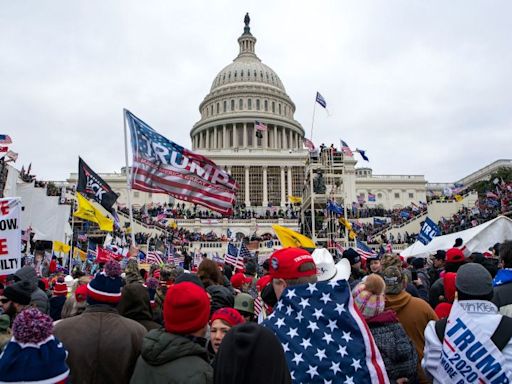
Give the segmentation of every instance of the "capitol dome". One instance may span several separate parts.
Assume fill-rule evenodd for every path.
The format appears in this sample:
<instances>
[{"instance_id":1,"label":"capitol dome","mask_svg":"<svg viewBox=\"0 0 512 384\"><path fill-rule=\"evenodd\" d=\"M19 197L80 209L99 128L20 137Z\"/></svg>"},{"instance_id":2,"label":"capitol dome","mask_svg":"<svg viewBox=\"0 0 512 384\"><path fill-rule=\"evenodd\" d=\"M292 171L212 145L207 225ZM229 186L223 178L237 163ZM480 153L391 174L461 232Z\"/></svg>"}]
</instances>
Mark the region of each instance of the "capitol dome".
<instances>
[{"instance_id":1,"label":"capitol dome","mask_svg":"<svg viewBox=\"0 0 512 384\"><path fill-rule=\"evenodd\" d=\"M240 186L236 199L251 207L272 205L283 206L288 200L288 196L300 196L303 187L304 171L304 164L307 153L303 146L304 129L294 118L295 106L277 73L261 61L255 52L256 39L252 34L249 26L250 20L248 14L244 18L245 26L242 35L238 38L239 52L235 59L215 76L209 92L199 106L201 117L191 130L192 148L195 152L206 156L227 170L237 181Z\"/></svg>"}]
</instances>

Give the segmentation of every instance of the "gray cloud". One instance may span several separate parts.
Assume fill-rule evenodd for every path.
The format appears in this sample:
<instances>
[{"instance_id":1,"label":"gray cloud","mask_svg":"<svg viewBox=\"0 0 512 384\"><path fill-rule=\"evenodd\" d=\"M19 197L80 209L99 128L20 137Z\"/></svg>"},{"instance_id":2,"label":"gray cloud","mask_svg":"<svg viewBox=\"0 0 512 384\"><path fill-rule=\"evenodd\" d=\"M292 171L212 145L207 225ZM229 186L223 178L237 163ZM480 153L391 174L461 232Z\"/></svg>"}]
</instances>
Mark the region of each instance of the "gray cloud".
<instances>
[{"instance_id":1,"label":"gray cloud","mask_svg":"<svg viewBox=\"0 0 512 384\"><path fill-rule=\"evenodd\" d=\"M0 68L2 131L14 137L13 149L20 153L18 165L32 163L38 177L62 180L75 170L79 154L98 172L118 171L124 162L122 108L129 109L168 137L190 147L189 130L199 118L198 106L208 91L215 75L237 55L236 40L242 30L242 17L247 10L251 13L253 34L259 39L256 48L261 59L279 74L297 107L296 118L309 134L315 91L320 91L327 100L331 117L317 107L314 136L315 143L337 143L341 137L352 146L366 148L375 173L399 173L425 174L429 181L453 181L499 158L509 158L512 135L511 90L512 44L508 19L512 6L508 1L487 2L483 1L369 1L278 2L254 1L244 4L234 1L201 2L135 1L112 2L34 1L3 2L0 14L0 45L2 49Z\"/></svg>"}]
</instances>

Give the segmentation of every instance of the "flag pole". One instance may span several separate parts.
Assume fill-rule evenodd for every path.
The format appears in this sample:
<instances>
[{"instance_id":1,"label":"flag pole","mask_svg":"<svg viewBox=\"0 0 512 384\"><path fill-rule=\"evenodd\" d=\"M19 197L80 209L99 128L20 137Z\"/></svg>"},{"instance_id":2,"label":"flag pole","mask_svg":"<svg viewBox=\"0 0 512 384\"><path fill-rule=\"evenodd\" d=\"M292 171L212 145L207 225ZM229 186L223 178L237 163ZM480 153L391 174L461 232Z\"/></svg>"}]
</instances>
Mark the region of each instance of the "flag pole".
<instances>
[{"instance_id":1,"label":"flag pole","mask_svg":"<svg viewBox=\"0 0 512 384\"><path fill-rule=\"evenodd\" d=\"M315 115L317 101L315 97L313 112L312 116L312 120L310 136L310 140L313 141L313 131Z\"/></svg>"},{"instance_id":2,"label":"flag pole","mask_svg":"<svg viewBox=\"0 0 512 384\"><path fill-rule=\"evenodd\" d=\"M129 167L128 152L128 139L126 121L126 114L127 110L123 109L124 138L125 150L126 177L127 187L127 198L129 209L129 216L131 232L130 235L131 235L132 245L136 246L134 229L133 214L131 200L131 168Z\"/></svg>"},{"instance_id":3,"label":"flag pole","mask_svg":"<svg viewBox=\"0 0 512 384\"><path fill-rule=\"evenodd\" d=\"M71 240L71 245L69 257L69 262L68 271L71 276L71 261L74 250L74 227L75 221L74 217L74 212L75 198L73 198L72 201L71 209L72 211L72 220L71 227L72 231ZM75 192L76 190L76 183L75 185Z\"/></svg>"}]
</instances>

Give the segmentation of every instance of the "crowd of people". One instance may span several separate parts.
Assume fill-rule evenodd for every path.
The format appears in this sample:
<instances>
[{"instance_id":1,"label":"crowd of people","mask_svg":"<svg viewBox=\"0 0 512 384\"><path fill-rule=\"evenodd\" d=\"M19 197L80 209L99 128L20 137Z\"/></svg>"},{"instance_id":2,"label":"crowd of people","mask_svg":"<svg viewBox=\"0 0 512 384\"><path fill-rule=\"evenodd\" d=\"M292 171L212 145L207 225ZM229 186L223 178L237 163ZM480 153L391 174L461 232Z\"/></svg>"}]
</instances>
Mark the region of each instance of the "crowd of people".
<instances>
[{"instance_id":1,"label":"crowd of people","mask_svg":"<svg viewBox=\"0 0 512 384\"><path fill-rule=\"evenodd\" d=\"M31 265L25 265L12 275L2 276L0 290L3 313L0 317L0 382L91 383L317 383L334 382L413 383L450 383L471 382L479 375L494 383L505 383L512 378L512 275L512 240L496 244L486 253L464 254L462 241L458 238L452 248L438 251L429 258L412 258L405 260L394 254L375 255L364 259L352 248L346 249L338 261L325 249L286 248L274 251L260 266L255 255L246 255L243 268L235 268L219 260L214 261L204 255L198 267L151 264L149 270L140 268L137 247L132 247L123 265L113 259L99 265L96 273L89 275L76 268L70 275L54 265L41 274Z\"/></svg>"}]
</instances>

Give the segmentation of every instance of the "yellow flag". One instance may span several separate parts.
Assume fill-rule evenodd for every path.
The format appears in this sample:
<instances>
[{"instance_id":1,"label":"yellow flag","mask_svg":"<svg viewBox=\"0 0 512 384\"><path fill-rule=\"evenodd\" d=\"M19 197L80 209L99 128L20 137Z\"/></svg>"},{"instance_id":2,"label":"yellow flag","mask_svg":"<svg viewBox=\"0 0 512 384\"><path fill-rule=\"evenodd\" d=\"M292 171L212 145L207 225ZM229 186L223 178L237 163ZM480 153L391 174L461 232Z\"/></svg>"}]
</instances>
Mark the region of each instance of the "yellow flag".
<instances>
[{"instance_id":1,"label":"yellow flag","mask_svg":"<svg viewBox=\"0 0 512 384\"><path fill-rule=\"evenodd\" d=\"M290 203L294 204L298 203L302 203L302 198L300 197L290 195L288 196Z\"/></svg>"},{"instance_id":2,"label":"yellow flag","mask_svg":"<svg viewBox=\"0 0 512 384\"><path fill-rule=\"evenodd\" d=\"M53 241L53 251L56 252L68 253L70 251L71 247L68 245L62 242L58 241Z\"/></svg>"},{"instance_id":3,"label":"yellow flag","mask_svg":"<svg viewBox=\"0 0 512 384\"><path fill-rule=\"evenodd\" d=\"M296 247L310 249L315 249L316 247L315 243L309 238L288 228L278 225L272 225L273 228L281 243L283 248L290 247Z\"/></svg>"},{"instance_id":4,"label":"yellow flag","mask_svg":"<svg viewBox=\"0 0 512 384\"><path fill-rule=\"evenodd\" d=\"M454 197L457 202L461 202L463 199L463 197L461 195L457 194L455 195L454 196Z\"/></svg>"},{"instance_id":5,"label":"yellow flag","mask_svg":"<svg viewBox=\"0 0 512 384\"><path fill-rule=\"evenodd\" d=\"M349 239L352 240L354 240L357 236L357 234L352 230L350 230L348 236L349 234Z\"/></svg>"},{"instance_id":6,"label":"yellow flag","mask_svg":"<svg viewBox=\"0 0 512 384\"><path fill-rule=\"evenodd\" d=\"M341 224L349 230L349 231L352 230L352 226L350 222L343 217L340 217L339 220L340 224Z\"/></svg>"},{"instance_id":7,"label":"yellow flag","mask_svg":"<svg viewBox=\"0 0 512 384\"><path fill-rule=\"evenodd\" d=\"M75 259L79 257L82 261L85 261L87 258L87 253L76 247L75 247L73 252L73 256Z\"/></svg>"},{"instance_id":8,"label":"yellow flag","mask_svg":"<svg viewBox=\"0 0 512 384\"><path fill-rule=\"evenodd\" d=\"M88 200L79 193L77 193L78 205L78 210L73 213L74 216L89 221L94 222L98 224L101 230L112 232L113 230L113 221L101 213L99 209L95 208Z\"/></svg>"}]
</instances>

